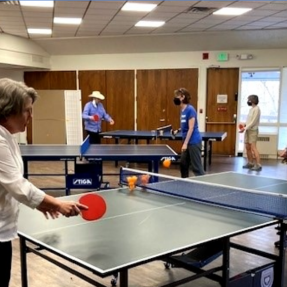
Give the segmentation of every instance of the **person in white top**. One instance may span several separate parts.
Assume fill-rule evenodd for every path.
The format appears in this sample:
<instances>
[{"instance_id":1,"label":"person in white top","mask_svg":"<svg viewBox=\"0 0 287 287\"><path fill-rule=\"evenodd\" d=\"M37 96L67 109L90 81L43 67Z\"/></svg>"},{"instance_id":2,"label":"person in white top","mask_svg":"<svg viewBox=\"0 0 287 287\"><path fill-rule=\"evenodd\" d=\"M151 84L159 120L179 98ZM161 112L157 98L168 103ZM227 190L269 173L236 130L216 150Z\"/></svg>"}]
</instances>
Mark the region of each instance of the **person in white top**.
<instances>
[{"instance_id":1,"label":"person in white top","mask_svg":"<svg viewBox=\"0 0 287 287\"><path fill-rule=\"evenodd\" d=\"M248 162L242 167L250 169L254 171L261 171L262 167L260 163L260 156L256 146L259 130L260 117L261 113L260 109L258 105L259 99L257 95L248 95L247 105L251 107L248 114L246 122L244 126L239 132L245 132L244 140L247 156Z\"/></svg>"},{"instance_id":2,"label":"person in white top","mask_svg":"<svg viewBox=\"0 0 287 287\"><path fill-rule=\"evenodd\" d=\"M88 207L79 203L70 201L64 201L48 195L34 185L23 177L23 163L18 144L13 135L19 132L23 132L28 124L32 117L32 106L37 97L37 92L32 88L27 87L24 83L14 81L3 77L0 81L0 263L1 267L0 278L0 287L8 287L10 279L12 259L12 240L17 237L17 225L20 203L24 204L43 213L45 217L55 219L61 214L67 217L79 215L82 209L88 209Z\"/></svg>"}]
</instances>

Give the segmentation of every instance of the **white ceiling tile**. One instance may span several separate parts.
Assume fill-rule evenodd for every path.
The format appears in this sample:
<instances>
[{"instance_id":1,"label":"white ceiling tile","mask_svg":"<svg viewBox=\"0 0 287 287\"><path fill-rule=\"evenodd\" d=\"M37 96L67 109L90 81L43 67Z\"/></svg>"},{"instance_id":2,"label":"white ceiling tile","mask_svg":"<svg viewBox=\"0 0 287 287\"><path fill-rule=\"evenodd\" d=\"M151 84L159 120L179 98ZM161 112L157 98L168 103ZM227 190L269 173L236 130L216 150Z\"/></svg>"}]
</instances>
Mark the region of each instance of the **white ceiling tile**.
<instances>
[{"instance_id":1,"label":"white ceiling tile","mask_svg":"<svg viewBox=\"0 0 287 287\"><path fill-rule=\"evenodd\" d=\"M263 9L267 10L280 11L285 10L286 8L286 3L284 4L276 4L270 3L272 4L268 4L263 7Z\"/></svg>"},{"instance_id":2,"label":"white ceiling tile","mask_svg":"<svg viewBox=\"0 0 287 287\"><path fill-rule=\"evenodd\" d=\"M184 8L190 7L194 5L199 2L203 2L201 1L162 1L159 6L161 7L162 6L179 6L186 7Z\"/></svg>"},{"instance_id":3,"label":"white ceiling tile","mask_svg":"<svg viewBox=\"0 0 287 287\"><path fill-rule=\"evenodd\" d=\"M123 35L127 34L132 35L174 33L186 33L211 30L217 31L254 29L252 30L271 29L286 29L287 15L287 1L232 1L144 1L147 3L153 3L158 5L155 10L148 12L125 12L120 9L127 1L55 1L55 8L47 8L23 7L19 5L5 5L0 3L0 31L4 29L13 35L14 34L29 38L25 30L25 24L27 27L42 28L53 27L53 38L90 36L103 35ZM195 7L220 8L225 6L234 7L249 7L254 9L243 15L235 17L225 16L218 16L212 15L211 11L200 13L192 13L188 8ZM84 19L80 26L74 26L70 25L66 26L53 24L53 16L62 17L79 17ZM167 23L162 27L156 28L139 28L133 26L141 19L146 20L155 20L164 21ZM40 36L41 39L50 37L51 36ZM33 39L38 39L39 36L33 36ZM127 2L135 2L131 0Z\"/></svg>"},{"instance_id":4,"label":"white ceiling tile","mask_svg":"<svg viewBox=\"0 0 287 287\"><path fill-rule=\"evenodd\" d=\"M103 9L108 9L119 10L124 5L125 1L91 1L90 7L92 8Z\"/></svg>"}]
</instances>

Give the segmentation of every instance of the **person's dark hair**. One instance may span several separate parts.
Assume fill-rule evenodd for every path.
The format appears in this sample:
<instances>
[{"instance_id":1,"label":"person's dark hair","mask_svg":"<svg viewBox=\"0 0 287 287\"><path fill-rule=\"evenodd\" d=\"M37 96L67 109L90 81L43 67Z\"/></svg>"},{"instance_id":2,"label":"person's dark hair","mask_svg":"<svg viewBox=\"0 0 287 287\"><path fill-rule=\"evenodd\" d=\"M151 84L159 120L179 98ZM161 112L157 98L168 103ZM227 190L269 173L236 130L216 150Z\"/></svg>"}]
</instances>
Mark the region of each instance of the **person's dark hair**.
<instances>
[{"instance_id":1,"label":"person's dark hair","mask_svg":"<svg viewBox=\"0 0 287 287\"><path fill-rule=\"evenodd\" d=\"M190 100L191 97L189 91L187 89L183 88L180 88L174 91L174 93L175 97L180 96L184 96L184 98L182 102L186 104L188 104Z\"/></svg>"},{"instance_id":2,"label":"person's dark hair","mask_svg":"<svg viewBox=\"0 0 287 287\"><path fill-rule=\"evenodd\" d=\"M15 115L23 113L25 103L28 98L31 98L33 103L35 102L38 96L37 92L33 88L27 87L24 83L15 81L7 78L2 78L0 81L0 121L4 120L11 115Z\"/></svg>"},{"instance_id":3,"label":"person's dark hair","mask_svg":"<svg viewBox=\"0 0 287 287\"><path fill-rule=\"evenodd\" d=\"M248 100L251 101L252 104L258 105L259 101L259 99L257 95L250 95L249 97L248 95Z\"/></svg>"}]
</instances>

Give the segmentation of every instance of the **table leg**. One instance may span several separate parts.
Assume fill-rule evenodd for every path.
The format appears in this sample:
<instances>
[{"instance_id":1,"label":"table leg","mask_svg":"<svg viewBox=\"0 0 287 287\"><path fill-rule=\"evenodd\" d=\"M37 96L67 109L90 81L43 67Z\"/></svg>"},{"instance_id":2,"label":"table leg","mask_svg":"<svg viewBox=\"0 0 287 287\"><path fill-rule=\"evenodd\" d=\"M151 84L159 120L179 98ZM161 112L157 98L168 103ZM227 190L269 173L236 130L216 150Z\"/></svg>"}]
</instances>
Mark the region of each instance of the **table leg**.
<instances>
[{"instance_id":1,"label":"table leg","mask_svg":"<svg viewBox=\"0 0 287 287\"><path fill-rule=\"evenodd\" d=\"M287 225L282 222L280 224L280 231L279 250L279 256L275 266L275 277L274 275L275 283L274 281L275 285L273 286L284 287L284 280L285 258L285 254L286 246L285 248L286 242L286 233Z\"/></svg>"},{"instance_id":2,"label":"table leg","mask_svg":"<svg viewBox=\"0 0 287 287\"><path fill-rule=\"evenodd\" d=\"M208 141L209 145L208 150L208 161L209 165L211 165L212 151L212 141Z\"/></svg>"},{"instance_id":3,"label":"table leg","mask_svg":"<svg viewBox=\"0 0 287 287\"><path fill-rule=\"evenodd\" d=\"M115 140L115 144L119 144L119 138L116 137ZM118 161L115 161L115 167L118 167Z\"/></svg>"},{"instance_id":4,"label":"table leg","mask_svg":"<svg viewBox=\"0 0 287 287\"><path fill-rule=\"evenodd\" d=\"M204 141L204 150L203 161L203 165L204 171L206 171L207 165L207 159L208 145L208 141Z\"/></svg>"},{"instance_id":5,"label":"table leg","mask_svg":"<svg viewBox=\"0 0 287 287\"><path fill-rule=\"evenodd\" d=\"M68 169L68 162L69 161L65 160L65 165L64 163L65 167L65 178L67 178L69 172ZM66 184L65 190L66 196L70 195L70 190L68 186ZM76 165L76 158L74 161L74 169Z\"/></svg>"},{"instance_id":6,"label":"table leg","mask_svg":"<svg viewBox=\"0 0 287 287\"><path fill-rule=\"evenodd\" d=\"M229 238L225 238L223 241L223 246L222 263L223 267L222 274L222 287L226 287L229 286L229 279L230 261L230 240Z\"/></svg>"},{"instance_id":7,"label":"table leg","mask_svg":"<svg viewBox=\"0 0 287 287\"><path fill-rule=\"evenodd\" d=\"M22 287L28 287L28 283L27 268L27 251L26 240L22 237L20 236L19 240L20 244L20 253L21 271L21 277Z\"/></svg>"},{"instance_id":8,"label":"table leg","mask_svg":"<svg viewBox=\"0 0 287 287\"><path fill-rule=\"evenodd\" d=\"M27 180L28 178L28 161L24 159L23 158L23 164L24 172L24 176Z\"/></svg>"},{"instance_id":9,"label":"table leg","mask_svg":"<svg viewBox=\"0 0 287 287\"><path fill-rule=\"evenodd\" d=\"M125 269L121 271L120 272L120 287L128 287L128 271L129 270Z\"/></svg>"}]
</instances>

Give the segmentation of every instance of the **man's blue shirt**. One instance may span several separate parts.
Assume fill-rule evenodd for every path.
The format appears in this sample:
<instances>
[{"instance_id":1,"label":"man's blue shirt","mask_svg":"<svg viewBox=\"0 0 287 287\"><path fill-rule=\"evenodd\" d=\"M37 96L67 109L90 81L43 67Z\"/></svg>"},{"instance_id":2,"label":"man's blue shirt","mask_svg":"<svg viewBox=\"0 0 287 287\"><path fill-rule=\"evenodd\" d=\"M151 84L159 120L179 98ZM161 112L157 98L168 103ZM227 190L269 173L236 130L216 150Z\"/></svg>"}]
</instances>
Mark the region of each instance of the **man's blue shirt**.
<instances>
[{"instance_id":1,"label":"man's blue shirt","mask_svg":"<svg viewBox=\"0 0 287 287\"><path fill-rule=\"evenodd\" d=\"M84 121L85 130L97 133L97 132L101 132L101 124L102 120L109 121L111 120L111 118L106 112L102 104L103 103L97 103L95 107L92 101L91 101L87 103L86 102L82 115L82 117ZM93 116L97 114L99 117L99 121L95 121L90 119L90 116Z\"/></svg>"}]
</instances>

